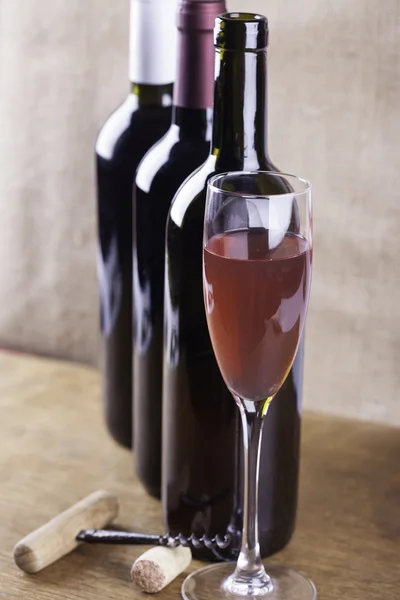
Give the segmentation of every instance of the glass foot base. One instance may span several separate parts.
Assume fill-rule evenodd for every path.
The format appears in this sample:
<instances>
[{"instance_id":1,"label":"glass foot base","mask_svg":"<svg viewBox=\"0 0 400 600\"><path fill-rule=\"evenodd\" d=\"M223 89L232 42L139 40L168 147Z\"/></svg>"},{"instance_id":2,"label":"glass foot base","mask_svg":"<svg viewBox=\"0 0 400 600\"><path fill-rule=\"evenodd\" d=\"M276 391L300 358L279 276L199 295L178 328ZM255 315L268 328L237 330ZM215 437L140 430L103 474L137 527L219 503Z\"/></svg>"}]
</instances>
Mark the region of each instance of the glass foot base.
<instances>
[{"instance_id":1,"label":"glass foot base","mask_svg":"<svg viewBox=\"0 0 400 600\"><path fill-rule=\"evenodd\" d=\"M242 600L248 598L255 598L259 600L315 600L317 596L315 586L310 580L289 568L271 564L265 564L266 570L270 578L270 584L266 592L261 595L257 588L253 589L249 586L233 592L229 579L235 569L235 562L208 566L189 575L182 584L182 595L185 600Z\"/></svg>"}]
</instances>

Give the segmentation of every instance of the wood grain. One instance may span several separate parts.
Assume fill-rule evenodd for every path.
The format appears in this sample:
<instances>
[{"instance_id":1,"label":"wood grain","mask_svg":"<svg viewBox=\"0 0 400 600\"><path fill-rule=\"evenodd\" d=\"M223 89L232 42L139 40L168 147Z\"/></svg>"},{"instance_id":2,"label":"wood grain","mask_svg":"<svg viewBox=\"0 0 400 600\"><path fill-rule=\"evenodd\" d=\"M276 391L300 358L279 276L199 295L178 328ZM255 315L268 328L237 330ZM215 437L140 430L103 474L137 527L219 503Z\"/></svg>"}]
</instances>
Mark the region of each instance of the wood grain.
<instances>
[{"instance_id":1,"label":"wood grain","mask_svg":"<svg viewBox=\"0 0 400 600\"><path fill-rule=\"evenodd\" d=\"M144 548L105 547L84 545L37 575L25 575L13 564L12 549L18 540L92 491L103 487L118 496L121 504L119 524L132 530L158 533L163 531L160 504L147 496L133 475L133 465L130 453L116 446L108 436L102 422L98 373L94 370L64 363L0 352L0 598L10 600L84 600L139 599L145 597L132 587L129 568ZM297 530L291 545L271 560L296 568L311 577L316 584L320 600L398 600L400 593L400 437L397 429L307 413L304 418L300 504ZM178 597L182 576L160 593L159 597L165 600ZM200 563L193 562L190 568L196 568Z\"/></svg>"}]
</instances>

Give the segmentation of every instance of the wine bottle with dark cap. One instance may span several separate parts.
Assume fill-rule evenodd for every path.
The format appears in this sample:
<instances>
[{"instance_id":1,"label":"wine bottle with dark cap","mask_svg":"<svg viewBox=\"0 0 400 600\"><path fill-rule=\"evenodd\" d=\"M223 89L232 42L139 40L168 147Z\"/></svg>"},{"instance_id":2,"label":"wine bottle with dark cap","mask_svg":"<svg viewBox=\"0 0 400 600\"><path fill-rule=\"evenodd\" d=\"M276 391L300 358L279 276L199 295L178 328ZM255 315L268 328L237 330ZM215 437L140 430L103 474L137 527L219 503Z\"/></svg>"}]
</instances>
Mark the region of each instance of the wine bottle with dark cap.
<instances>
[{"instance_id":1,"label":"wine bottle with dark cap","mask_svg":"<svg viewBox=\"0 0 400 600\"><path fill-rule=\"evenodd\" d=\"M173 98L172 121L167 134L147 152L139 166L133 191L133 296L135 331L133 346L134 372L133 394L134 456L137 475L149 493L160 498L161 473L162 372L163 350L165 235L166 222L171 202L178 189L187 177L203 163L210 151L214 62L213 29L216 16L225 10L225 0L180 0L178 7L178 47L177 76Z\"/></svg>"}]
</instances>

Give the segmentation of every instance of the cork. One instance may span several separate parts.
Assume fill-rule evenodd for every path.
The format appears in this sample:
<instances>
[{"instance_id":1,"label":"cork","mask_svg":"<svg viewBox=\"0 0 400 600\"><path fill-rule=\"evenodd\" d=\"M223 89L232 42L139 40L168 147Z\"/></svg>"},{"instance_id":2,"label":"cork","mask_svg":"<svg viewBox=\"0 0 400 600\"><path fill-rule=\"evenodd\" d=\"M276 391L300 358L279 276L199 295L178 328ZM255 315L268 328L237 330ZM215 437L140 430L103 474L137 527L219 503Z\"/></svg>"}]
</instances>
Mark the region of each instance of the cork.
<instances>
[{"instance_id":1,"label":"cork","mask_svg":"<svg viewBox=\"0 0 400 600\"><path fill-rule=\"evenodd\" d=\"M143 591L147 593L156 593L162 590L187 568L190 565L192 557L190 549L180 546L174 549L162 547L154 547L142 554L134 563L131 570L132 581Z\"/></svg>"}]
</instances>

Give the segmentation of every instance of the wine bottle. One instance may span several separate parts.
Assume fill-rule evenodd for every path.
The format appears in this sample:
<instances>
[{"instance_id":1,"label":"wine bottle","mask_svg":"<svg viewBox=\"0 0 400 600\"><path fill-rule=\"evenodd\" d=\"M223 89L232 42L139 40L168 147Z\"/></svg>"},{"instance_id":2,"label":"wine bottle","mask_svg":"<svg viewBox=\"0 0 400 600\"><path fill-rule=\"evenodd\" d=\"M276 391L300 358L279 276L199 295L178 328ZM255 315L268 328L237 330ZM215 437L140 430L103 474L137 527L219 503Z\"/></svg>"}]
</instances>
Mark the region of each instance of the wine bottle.
<instances>
[{"instance_id":1,"label":"wine bottle","mask_svg":"<svg viewBox=\"0 0 400 600\"><path fill-rule=\"evenodd\" d=\"M211 174L228 171L276 170L267 154L267 134L266 91L268 23L266 18L259 15L228 13L217 18L215 30L216 67L215 74L214 117L211 152L204 164L181 186L172 203L167 225L165 292L165 347L163 393L163 477L162 494L164 518L168 532L187 535L191 533L213 535L230 531L234 543L224 552L196 551L196 557L206 559L233 558L237 555L241 526L243 484L242 479L238 410L222 378L213 353L206 322L202 285L202 241L206 183ZM261 549L264 556L279 550L289 541L294 528L297 500L303 348L301 347L287 380L270 409L265 427L261 456L259 512Z\"/></svg>"},{"instance_id":2,"label":"wine bottle","mask_svg":"<svg viewBox=\"0 0 400 600\"><path fill-rule=\"evenodd\" d=\"M96 145L97 198L98 218L98 256L97 265L101 315L101 349L103 406L108 430L117 442L131 448L132 428L132 187L137 167L146 152L168 129L171 117L173 83L175 79L176 59L176 25L175 21L177 0L131 0L130 37L130 57L129 72L131 84L130 92L126 99L108 119L101 130Z\"/></svg>"},{"instance_id":3,"label":"wine bottle","mask_svg":"<svg viewBox=\"0 0 400 600\"><path fill-rule=\"evenodd\" d=\"M133 196L134 211L133 272L135 331L133 348L134 364L134 455L137 475L149 493L160 498L161 458L161 425L164 279L165 253L165 230L169 207L175 193L186 178L205 161L210 151L214 61L213 29L216 16L225 10L224 0L181 0L178 11L178 71L174 92L172 122L167 134L145 155L138 168Z\"/></svg>"}]
</instances>

